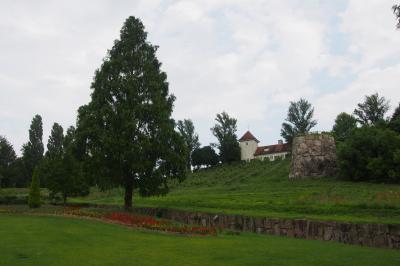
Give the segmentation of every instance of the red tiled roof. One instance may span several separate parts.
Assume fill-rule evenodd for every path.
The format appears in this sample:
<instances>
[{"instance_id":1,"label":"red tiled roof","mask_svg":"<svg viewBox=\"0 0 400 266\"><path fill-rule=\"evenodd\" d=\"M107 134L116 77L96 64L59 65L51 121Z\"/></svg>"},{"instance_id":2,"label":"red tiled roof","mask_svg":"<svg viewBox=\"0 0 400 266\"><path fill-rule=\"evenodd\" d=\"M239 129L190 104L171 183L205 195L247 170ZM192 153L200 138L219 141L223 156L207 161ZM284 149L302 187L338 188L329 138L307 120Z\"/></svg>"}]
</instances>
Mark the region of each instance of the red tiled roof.
<instances>
[{"instance_id":1,"label":"red tiled roof","mask_svg":"<svg viewBox=\"0 0 400 266\"><path fill-rule=\"evenodd\" d=\"M239 140L239 142L246 141L254 140L259 143L259 141L254 137L250 131L247 131Z\"/></svg>"},{"instance_id":2,"label":"red tiled roof","mask_svg":"<svg viewBox=\"0 0 400 266\"><path fill-rule=\"evenodd\" d=\"M269 154L280 153L285 152L289 152L291 149L290 145L287 143L283 143L285 144L278 144L266 146L257 147L256 152L255 150L254 156L264 155Z\"/></svg>"}]
</instances>

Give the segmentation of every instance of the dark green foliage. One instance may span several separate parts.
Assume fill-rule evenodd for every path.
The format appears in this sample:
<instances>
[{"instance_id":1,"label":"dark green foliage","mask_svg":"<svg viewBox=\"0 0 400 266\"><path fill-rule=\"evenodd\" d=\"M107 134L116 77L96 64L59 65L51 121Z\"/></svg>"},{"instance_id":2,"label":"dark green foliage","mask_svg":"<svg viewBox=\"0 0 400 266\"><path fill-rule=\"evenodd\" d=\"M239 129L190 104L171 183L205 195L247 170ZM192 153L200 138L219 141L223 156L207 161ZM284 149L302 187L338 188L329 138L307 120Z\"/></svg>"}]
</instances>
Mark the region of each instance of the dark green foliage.
<instances>
[{"instance_id":1,"label":"dark green foliage","mask_svg":"<svg viewBox=\"0 0 400 266\"><path fill-rule=\"evenodd\" d=\"M343 141L349 137L353 129L357 128L357 121L354 116L348 114L344 112L342 112L336 117L334 126L333 127L332 132L334 137L336 141Z\"/></svg>"},{"instance_id":2,"label":"dark green foliage","mask_svg":"<svg viewBox=\"0 0 400 266\"><path fill-rule=\"evenodd\" d=\"M39 164L43 157L44 148L42 140L43 134L43 130L42 119L40 115L36 115L33 119L29 131L29 139L28 143L24 144L22 150L22 155L27 175L26 182L28 182L33 173L34 168Z\"/></svg>"},{"instance_id":3,"label":"dark green foliage","mask_svg":"<svg viewBox=\"0 0 400 266\"><path fill-rule=\"evenodd\" d=\"M177 126L178 130L180 134L183 138L187 147L187 168L189 169L191 168L192 158L192 154L194 150L199 148L200 146L198 133L197 135L194 130L194 126L192 120L188 119L184 119L183 121L181 120L178 121Z\"/></svg>"},{"instance_id":4,"label":"dark green foliage","mask_svg":"<svg viewBox=\"0 0 400 266\"><path fill-rule=\"evenodd\" d=\"M36 208L40 207L41 202L40 201L40 182L38 168L35 168L32 178L31 184L30 187L28 200L28 204L30 208Z\"/></svg>"},{"instance_id":5,"label":"dark green foliage","mask_svg":"<svg viewBox=\"0 0 400 266\"><path fill-rule=\"evenodd\" d=\"M125 22L120 32L120 40L115 40L114 45L95 74L92 86L91 102L80 108L78 114L78 141L85 149L78 152L86 163L84 168L94 179L99 186L104 189L121 185L125 187L125 208L131 208L133 188L139 188L140 194L144 196L165 194L168 190L167 179L172 177L181 179L185 178L186 166L186 148L181 136L175 130L175 123L171 116L175 97L169 93L166 73L161 71L161 64L156 57L157 46L150 44L147 40L147 34L141 21L134 17L129 17Z\"/></svg>"},{"instance_id":6,"label":"dark green foliage","mask_svg":"<svg viewBox=\"0 0 400 266\"><path fill-rule=\"evenodd\" d=\"M365 180L389 180L400 181L400 162L399 158L400 150L400 136L390 129L379 127L364 126L358 129L353 130L352 134L339 146L338 153L338 159L341 173L340 173L343 178L362 181Z\"/></svg>"},{"instance_id":7,"label":"dark green foliage","mask_svg":"<svg viewBox=\"0 0 400 266\"><path fill-rule=\"evenodd\" d=\"M220 152L219 156L222 163L228 163L236 161L240 161L240 149L236 134L237 128L237 121L235 118L231 118L226 112L222 112L221 114L217 114L215 121L217 122L213 128L211 128L212 134L219 140L217 146Z\"/></svg>"},{"instance_id":8,"label":"dark green foliage","mask_svg":"<svg viewBox=\"0 0 400 266\"><path fill-rule=\"evenodd\" d=\"M11 145L5 137L1 136L0 137L0 187L10 187L15 185L15 180L13 180L13 164L15 163L16 159L16 155L12 145Z\"/></svg>"},{"instance_id":9,"label":"dark green foliage","mask_svg":"<svg viewBox=\"0 0 400 266\"><path fill-rule=\"evenodd\" d=\"M63 128L58 123L54 123L48 140L46 156L50 158L56 157L61 155L63 151L63 137L64 139L63 132Z\"/></svg>"},{"instance_id":10,"label":"dark green foliage","mask_svg":"<svg viewBox=\"0 0 400 266\"><path fill-rule=\"evenodd\" d=\"M397 24L397 28L399 28L400 30L400 5L394 5L392 8L398 22Z\"/></svg>"},{"instance_id":11,"label":"dark green foliage","mask_svg":"<svg viewBox=\"0 0 400 266\"><path fill-rule=\"evenodd\" d=\"M317 121L313 119L314 108L311 107L313 106L306 100L302 98L296 102L291 102L288 111L287 118L284 120L289 123L282 123L281 135L288 143L292 143L293 138L298 135L308 133L311 129L313 127L317 124Z\"/></svg>"},{"instance_id":12,"label":"dark green foliage","mask_svg":"<svg viewBox=\"0 0 400 266\"><path fill-rule=\"evenodd\" d=\"M357 121L362 125L375 125L379 122L384 121L384 117L385 113L389 110L389 102L383 97L379 97L378 92L369 96L365 96L365 99L363 103L359 103L357 108L353 112L356 117Z\"/></svg>"},{"instance_id":13,"label":"dark green foliage","mask_svg":"<svg viewBox=\"0 0 400 266\"><path fill-rule=\"evenodd\" d=\"M400 103L395 110L389 122L389 127L393 130L400 134Z\"/></svg>"},{"instance_id":14,"label":"dark green foliage","mask_svg":"<svg viewBox=\"0 0 400 266\"><path fill-rule=\"evenodd\" d=\"M11 176L10 180L12 180L12 182L11 186L14 186L18 188L26 188L27 186L27 178L28 174L22 157L20 157L16 159L11 166Z\"/></svg>"},{"instance_id":15,"label":"dark green foliage","mask_svg":"<svg viewBox=\"0 0 400 266\"><path fill-rule=\"evenodd\" d=\"M219 159L218 156L214 150L211 146L203 146L205 147L195 149L192 154L192 163L193 167L200 169L202 166L208 167L217 165L219 163Z\"/></svg>"},{"instance_id":16,"label":"dark green foliage","mask_svg":"<svg viewBox=\"0 0 400 266\"><path fill-rule=\"evenodd\" d=\"M39 171L46 181L46 184L50 192L52 198L54 198L60 194L65 205L68 197L73 196L78 196L87 195L89 192L89 188L83 174L82 168L82 164L76 157L74 152L76 143L75 140L75 127L68 128L65 139L63 135L63 130L61 126L55 123L48 142L48 151L46 154L45 158L40 165Z\"/></svg>"}]
</instances>

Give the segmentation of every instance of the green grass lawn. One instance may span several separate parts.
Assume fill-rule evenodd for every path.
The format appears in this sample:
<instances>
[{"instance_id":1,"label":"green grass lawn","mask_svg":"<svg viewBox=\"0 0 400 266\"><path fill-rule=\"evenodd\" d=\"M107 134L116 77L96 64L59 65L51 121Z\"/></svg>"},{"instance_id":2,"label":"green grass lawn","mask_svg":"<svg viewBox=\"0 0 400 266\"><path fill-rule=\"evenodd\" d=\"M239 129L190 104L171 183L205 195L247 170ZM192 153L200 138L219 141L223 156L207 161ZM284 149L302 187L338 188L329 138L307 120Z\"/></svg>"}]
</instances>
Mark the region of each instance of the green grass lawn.
<instances>
[{"instance_id":1,"label":"green grass lawn","mask_svg":"<svg viewBox=\"0 0 400 266\"><path fill-rule=\"evenodd\" d=\"M171 191L167 196L161 197L140 198L136 195L134 199L135 206L167 207L172 208L257 216L263 216L285 218L303 218L344 221L365 222L400 223L400 184L379 184L359 182L340 181L333 178L326 178L315 180L300 180L294 181L288 180L290 162L286 160L275 162L262 162L242 163L231 166L223 166L198 172L190 175L183 183L171 183ZM94 188L89 196L71 200L77 202L86 202L106 204L123 204L123 189L117 189L102 193Z\"/></svg>"},{"instance_id":2,"label":"green grass lawn","mask_svg":"<svg viewBox=\"0 0 400 266\"><path fill-rule=\"evenodd\" d=\"M399 251L353 246L330 242L312 241L288 238L250 234L243 234L238 236L226 235L220 235L216 237L197 237L140 231L135 230L127 227L95 221L77 219L73 218L32 216L0 214L0 265L342 265L400 265Z\"/></svg>"}]
</instances>

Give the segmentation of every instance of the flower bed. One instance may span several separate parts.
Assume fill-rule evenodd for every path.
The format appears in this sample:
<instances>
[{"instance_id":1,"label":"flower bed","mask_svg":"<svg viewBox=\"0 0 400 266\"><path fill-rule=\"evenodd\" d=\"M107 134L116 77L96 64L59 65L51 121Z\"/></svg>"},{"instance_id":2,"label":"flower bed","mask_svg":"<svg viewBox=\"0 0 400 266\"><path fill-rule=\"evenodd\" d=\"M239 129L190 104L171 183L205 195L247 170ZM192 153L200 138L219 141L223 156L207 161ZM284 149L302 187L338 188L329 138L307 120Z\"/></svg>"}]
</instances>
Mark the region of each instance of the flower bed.
<instances>
[{"instance_id":1,"label":"flower bed","mask_svg":"<svg viewBox=\"0 0 400 266\"><path fill-rule=\"evenodd\" d=\"M102 218L106 220L115 221L126 225L131 226L153 230L178 233L184 234L199 235L216 235L217 233L215 228L211 228L194 226L178 224L163 220L164 221L157 220L152 217L136 215L128 213L120 212L114 212L104 215Z\"/></svg>"},{"instance_id":2,"label":"flower bed","mask_svg":"<svg viewBox=\"0 0 400 266\"><path fill-rule=\"evenodd\" d=\"M197 235L211 235L215 236L217 232L215 228L211 228L179 224L170 221L164 220L157 220L150 216L137 215L132 213L122 212L107 212L99 210L90 209L88 210L84 208L80 207L67 207L61 212L54 213L60 215L70 215L82 217L86 217L100 219L102 220L116 222L123 225L152 230L176 233L184 234Z\"/></svg>"}]
</instances>

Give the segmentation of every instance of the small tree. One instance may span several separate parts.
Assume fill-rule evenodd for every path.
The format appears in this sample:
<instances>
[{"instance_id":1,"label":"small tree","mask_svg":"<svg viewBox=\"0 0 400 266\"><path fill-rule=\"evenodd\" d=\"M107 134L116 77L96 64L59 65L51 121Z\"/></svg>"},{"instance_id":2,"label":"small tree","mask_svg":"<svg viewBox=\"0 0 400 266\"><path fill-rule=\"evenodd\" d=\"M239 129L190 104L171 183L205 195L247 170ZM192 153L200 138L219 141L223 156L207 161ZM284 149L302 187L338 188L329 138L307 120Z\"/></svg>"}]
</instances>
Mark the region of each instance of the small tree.
<instances>
[{"instance_id":1,"label":"small tree","mask_svg":"<svg viewBox=\"0 0 400 266\"><path fill-rule=\"evenodd\" d=\"M183 121L181 120L178 121L177 126L178 130L184 141L186 145L188 150L187 159L187 167L190 171L192 158L192 154L194 150L200 147L199 138L198 134L195 133L194 126L192 120L188 119L184 119Z\"/></svg>"},{"instance_id":2,"label":"small tree","mask_svg":"<svg viewBox=\"0 0 400 266\"><path fill-rule=\"evenodd\" d=\"M28 204L30 208L36 208L40 207L41 203L40 198L40 185L39 174L37 170L37 168L35 168L32 178L32 182L31 182L28 200Z\"/></svg>"},{"instance_id":3,"label":"small tree","mask_svg":"<svg viewBox=\"0 0 400 266\"><path fill-rule=\"evenodd\" d=\"M365 99L363 103L359 103L357 108L353 112L356 117L358 122L363 125L375 125L379 122L384 120L384 115L389 109L389 102L383 97L379 97L378 92L369 96L365 96Z\"/></svg>"},{"instance_id":4,"label":"small tree","mask_svg":"<svg viewBox=\"0 0 400 266\"><path fill-rule=\"evenodd\" d=\"M204 166L208 167L217 165L219 163L219 159L218 156L215 151L211 146L204 146L193 151L192 163L193 167L197 168L198 169L202 167L200 166Z\"/></svg>"},{"instance_id":5,"label":"small tree","mask_svg":"<svg viewBox=\"0 0 400 266\"><path fill-rule=\"evenodd\" d=\"M294 137L299 134L303 134L308 133L311 129L313 127L317 124L317 120L313 120L314 109L310 103L306 100L301 98L298 102L291 102L288 111L287 118L284 120L288 122L282 123L281 135L288 143L292 143Z\"/></svg>"},{"instance_id":6,"label":"small tree","mask_svg":"<svg viewBox=\"0 0 400 266\"><path fill-rule=\"evenodd\" d=\"M336 117L334 126L333 127L332 132L334 136L336 141L343 141L350 136L351 132L356 128L357 128L357 120L353 116L348 114L344 112L342 112Z\"/></svg>"},{"instance_id":7,"label":"small tree","mask_svg":"<svg viewBox=\"0 0 400 266\"><path fill-rule=\"evenodd\" d=\"M215 121L217 122L213 128L211 128L212 134L219 140L217 146L220 152L219 155L222 163L228 163L236 161L240 161L240 147L238 142L236 133L237 129L237 121L235 118L231 118L226 112L222 112L221 114L217 114Z\"/></svg>"}]
</instances>

